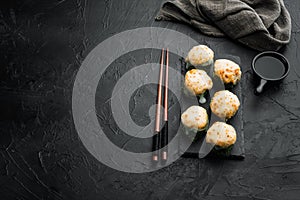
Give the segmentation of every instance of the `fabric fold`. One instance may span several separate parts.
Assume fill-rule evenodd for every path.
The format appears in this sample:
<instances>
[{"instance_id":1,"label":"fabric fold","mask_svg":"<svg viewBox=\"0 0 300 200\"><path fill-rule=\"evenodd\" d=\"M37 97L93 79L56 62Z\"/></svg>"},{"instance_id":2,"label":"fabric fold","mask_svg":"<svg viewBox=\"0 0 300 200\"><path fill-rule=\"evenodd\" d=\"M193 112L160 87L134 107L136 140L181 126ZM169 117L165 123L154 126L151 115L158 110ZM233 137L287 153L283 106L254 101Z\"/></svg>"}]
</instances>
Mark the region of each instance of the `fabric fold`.
<instances>
[{"instance_id":1,"label":"fabric fold","mask_svg":"<svg viewBox=\"0 0 300 200\"><path fill-rule=\"evenodd\" d=\"M278 50L285 45L289 43L291 35L291 18L288 11L285 6L283 0L173 0L171 1L167 0L162 6L155 20L165 20L182 22L190 25L194 27L204 34L211 36L218 37L227 36L249 47L260 51L271 50L277 51Z\"/></svg>"}]
</instances>

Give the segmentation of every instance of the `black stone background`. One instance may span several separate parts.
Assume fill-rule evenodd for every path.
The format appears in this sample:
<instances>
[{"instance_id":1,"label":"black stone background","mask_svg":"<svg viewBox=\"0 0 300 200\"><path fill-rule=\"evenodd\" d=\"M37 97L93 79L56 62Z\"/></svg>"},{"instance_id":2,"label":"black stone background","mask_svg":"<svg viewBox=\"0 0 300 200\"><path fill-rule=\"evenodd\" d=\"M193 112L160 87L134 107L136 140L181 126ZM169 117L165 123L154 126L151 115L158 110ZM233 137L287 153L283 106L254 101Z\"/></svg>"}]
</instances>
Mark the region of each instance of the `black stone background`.
<instances>
[{"instance_id":1,"label":"black stone background","mask_svg":"<svg viewBox=\"0 0 300 200\"><path fill-rule=\"evenodd\" d=\"M1 0L0 5L0 125L0 200L13 199L102 199L219 199L300 199L300 95L299 91L300 63L299 47L300 33L300 1L286 0L285 3L292 16L292 36L291 43L281 51L291 62L291 72L282 84L270 87L264 94L258 97L253 94L254 82L250 68L251 59L258 53L224 38L212 38L201 35L195 30L185 25L168 22L157 22L153 20L161 4L161 0L60 0L49 0L37 1L29 0L11 1ZM202 160L182 158L171 165L158 171L142 174L132 174L116 171L103 165L91 156L83 146L78 138L72 119L71 104L71 96L74 79L83 59L101 41L121 31L144 26L158 26L176 30L189 35L201 43L209 45L213 48L221 48L229 54L240 56L243 73L244 124L246 157L244 161L234 161L206 159Z\"/></svg>"}]
</instances>

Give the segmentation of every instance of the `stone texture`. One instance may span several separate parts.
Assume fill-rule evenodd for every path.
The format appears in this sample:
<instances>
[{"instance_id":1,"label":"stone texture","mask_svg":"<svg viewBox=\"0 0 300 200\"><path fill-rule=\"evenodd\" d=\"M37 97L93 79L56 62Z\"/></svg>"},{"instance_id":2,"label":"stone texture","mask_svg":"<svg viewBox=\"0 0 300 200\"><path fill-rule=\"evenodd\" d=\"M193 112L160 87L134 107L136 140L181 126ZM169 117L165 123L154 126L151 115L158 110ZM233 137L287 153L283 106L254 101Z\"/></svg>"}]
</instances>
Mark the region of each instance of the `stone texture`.
<instances>
[{"instance_id":1,"label":"stone texture","mask_svg":"<svg viewBox=\"0 0 300 200\"><path fill-rule=\"evenodd\" d=\"M158 0L147 1L131 0L107 0L103 1L71 0L39 1L28 0L20 1L0 2L0 78L0 199L6 200L13 199L125 199L208 199L300 199L300 94L299 90L300 62L299 48L300 34L300 1L286 0L286 5L292 16L293 24L291 43L281 51L291 62L291 72L282 84L270 87L262 96L256 96L252 93L255 85L250 68L251 60L257 52L248 49L225 38L212 38L201 35L196 30L181 24L166 22L155 22L154 18L162 2ZM243 74L243 86L244 126L246 157L244 161L234 161L207 159L192 159L182 158L173 164L156 172L141 174L129 174L113 170L101 164L88 153L79 140L72 121L71 104L72 88L76 73L86 55L99 43L112 35L121 31L144 26L158 26L176 30L189 35L201 43L209 45L218 52L225 52L240 57Z\"/></svg>"}]
</instances>

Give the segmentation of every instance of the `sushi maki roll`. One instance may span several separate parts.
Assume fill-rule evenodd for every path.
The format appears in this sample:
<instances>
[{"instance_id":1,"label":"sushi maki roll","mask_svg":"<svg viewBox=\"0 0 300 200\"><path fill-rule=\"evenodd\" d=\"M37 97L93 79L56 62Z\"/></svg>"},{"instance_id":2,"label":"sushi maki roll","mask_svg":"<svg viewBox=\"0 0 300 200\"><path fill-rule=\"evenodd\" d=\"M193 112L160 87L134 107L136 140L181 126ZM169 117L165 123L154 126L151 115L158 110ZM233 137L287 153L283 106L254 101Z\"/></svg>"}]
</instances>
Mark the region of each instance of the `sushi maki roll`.
<instances>
[{"instance_id":1,"label":"sushi maki roll","mask_svg":"<svg viewBox=\"0 0 300 200\"><path fill-rule=\"evenodd\" d=\"M196 133L203 131L207 129L208 124L209 120L207 112L203 107L199 106L192 106L190 107L182 113L181 117L181 121L184 128L184 131L187 136L192 137L194 138Z\"/></svg>"},{"instance_id":2,"label":"sushi maki roll","mask_svg":"<svg viewBox=\"0 0 300 200\"><path fill-rule=\"evenodd\" d=\"M232 61L227 59L219 59L215 61L214 66L214 74L220 78L224 84L229 84L236 85L237 83L241 78L242 73L239 65Z\"/></svg>"},{"instance_id":3,"label":"sushi maki roll","mask_svg":"<svg viewBox=\"0 0 300 200\"><path fill-rule=\"evenodd\" d=\"M222 90L217 92L216 92L213 97L210 104L211 111L216 115L221 118L229 119L235 115L239 108L240 104L240 102L237 96L231 92L227 90Z\"/></svg>"},{"instance_id":4,"label":"sushi maki roll","mask_svg":"<svg viewBox=\"0 0 300 200\"><path fill-rule=\"evenodd\" d=\"M206 101L206 99L204 97L205 92L213 87L213 82L211 78L209 77L205 71L197 69L193 69L189 71L188 71L185 76L185 81L184 85L185 90L184 90L187 95L196 96L198 96L200 99L200 103L205 103Z\"/></svg>"},{"instance_id":5,"label":"sushi maki roll","mask_svg":"<svg viewBox=\"0 0 300 200\"><path fill-rule=\"evenodd\" d=\"M191 68L192 67L200 69L205 69L212 65L213 64L214 54L214 53L208 46L204 45L197 45L199 46L194 46L189 52L185 60L187 64L187 69Z\"/></svg>"},{"instance_id":6,"label":"sushi maki roll","mask_svg":"<svg viewBox=\"0 0 300 200\"><path fill-rule=\"evenodd\" d=\"M236 131L234 127L230 125L223 122L215 122L208 130L206 136L206 142L210 144L215 145L216 149L227 149L231 147L235 144L237 137Z\"/></svg>"}]
</instances>

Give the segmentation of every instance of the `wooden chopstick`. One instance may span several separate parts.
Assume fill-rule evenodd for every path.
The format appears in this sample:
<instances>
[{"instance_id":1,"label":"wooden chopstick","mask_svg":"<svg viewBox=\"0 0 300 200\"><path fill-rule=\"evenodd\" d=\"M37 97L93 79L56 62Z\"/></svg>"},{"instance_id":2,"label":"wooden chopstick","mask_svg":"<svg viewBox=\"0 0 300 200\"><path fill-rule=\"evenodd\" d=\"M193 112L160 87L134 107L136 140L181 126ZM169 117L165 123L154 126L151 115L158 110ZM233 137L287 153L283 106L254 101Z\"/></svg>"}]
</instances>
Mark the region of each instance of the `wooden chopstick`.
<instances>
[{"instance_id":1,"label":"wooden chopstick","mask_svg":"<svg viewBox=\"0 0 300 200\"><path fill-rule=\"evenodd\" d=\"M164 148L162 152L162 160L166 161L168 156L168 150L166 145L168 144L168 82L169 76L168 78L169 64L169 51L167 48L166 53L166 61L165 78L165 82L164 99L164 126L162 130L161 143L161 147L165 147Z\"/></svg>"},{"instance_id":2,"label":"wooden chopstick","mask_svg":"<svg viewBox=\"0 0 300 200\"><path fill-rule=\"evenodd\" d=\"M157 161L159 160L158 155L158 151L160 147L160 114L161 116L160 110L162 95L162 82L163 74L164 56L164 49L162 49L160 64L160 70L158 87L157 98L156 116L155 119L155 132L153 138L153 144L152 148L153 154L152 159L153 161Z\"/></svg>"},{"instance_id":3,"label":"wooden chopstick","mask_svg":"<svg viewBox=\"0 0 300 200\"><path fill-rule=\"evenodd\" d=\"M155 161L159 161L159 156L158 152L161 147L164 147L161 154L163 162L164 161L166 161L168 157L168 151L167 147L168 141L168 88L169 58L169 51L170 50L166 49L166 63L165 76L164 81L165 79L164 96L164 125L161 131L160 128L160 120L161 116L160 107L162 104L162 85L163 75L164 69L163 71L164 61L164 49L162 49L160 64L160 70L158 86L157 99L156 115L155 120L155 132L153 138L153 144L152 148L153 154L152 160Z\"/></svg>"},{"instance_id":4,"label":"wooden chopstick","mask_svg":"<svg viewBox=\"0 0 300 200\"><path fill-rule=\"evenodd\" d=\"M166 50L166 62L165 77L165 85L164 100L164 121L168 121L168 106L167 108L168 104L168 79L169 57L169 52L167 48Z\"/></svg>"}]
</instances>

